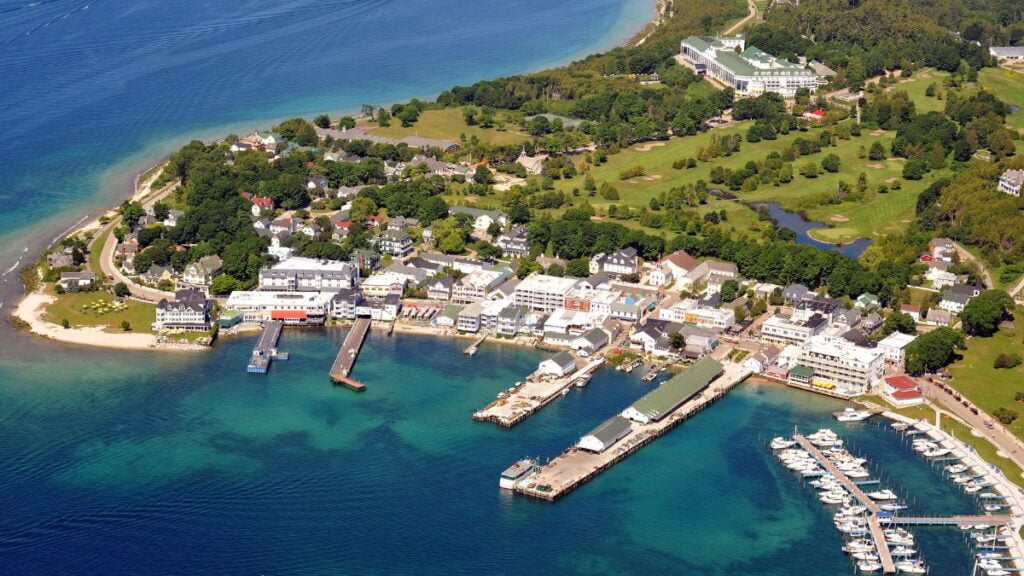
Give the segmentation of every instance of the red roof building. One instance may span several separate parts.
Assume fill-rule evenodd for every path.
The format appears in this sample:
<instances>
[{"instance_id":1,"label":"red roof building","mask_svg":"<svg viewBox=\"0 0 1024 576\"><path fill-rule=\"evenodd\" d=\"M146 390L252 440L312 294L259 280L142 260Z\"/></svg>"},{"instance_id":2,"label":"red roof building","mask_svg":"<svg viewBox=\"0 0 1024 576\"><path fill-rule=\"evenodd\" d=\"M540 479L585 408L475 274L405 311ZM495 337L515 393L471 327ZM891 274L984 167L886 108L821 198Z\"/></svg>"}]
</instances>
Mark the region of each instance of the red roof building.
<instances>
[{"instance_id":1,"label":"red roof building","mask_svg":"<svg viewBox=\"0 0 1024 576\"><path fill-rule=\"evenodd\" d=\"M275 310L271 312L271 319L283 321L287 324L294 323L305 323L308 318L307 312L298 310Z\"/></svg>"},{"instance_id":2,"label":"red roof building","mask_svg":"<svg viewBox=\"0 0 1024 576\"><path fill-rule=\"evenodd\" d=\"M925 399L924 395L917 381L906 375L899 375L885 378L882 393L885 398L898 407L903 407L915 405L923 403Z\"/></svg>"}]
</instances>

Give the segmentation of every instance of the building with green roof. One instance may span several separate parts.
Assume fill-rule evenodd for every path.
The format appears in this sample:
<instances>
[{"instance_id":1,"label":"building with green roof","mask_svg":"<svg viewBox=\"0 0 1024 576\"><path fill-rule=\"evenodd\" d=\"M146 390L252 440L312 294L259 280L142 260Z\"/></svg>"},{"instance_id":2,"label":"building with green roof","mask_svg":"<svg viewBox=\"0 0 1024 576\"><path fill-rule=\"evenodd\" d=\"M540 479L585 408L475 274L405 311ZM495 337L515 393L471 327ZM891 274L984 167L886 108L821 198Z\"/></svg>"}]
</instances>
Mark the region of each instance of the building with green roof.
<instances>
[{"instance_id":1,"label":"building with green roof","mask_svg":"<svg viewBox=\"0 0 1024 576\"><path fill-rule=\"evenodd\" d=\"M712 358L706 358L694 364L686 371L673 377L640 399L622 413L623 417L643 424L660 420L684 403L700 393L710 385L723 371L723 365Z\"/></svg>"},{"instance_id":2,"label":"building with green roof","mask_svg":"<svg viewBox=\"0 0 1024 576\"><path fill-rule=\"evenodd\" d=\"M786 97L794 97L798 89L805 88L812 91L827 82L826 78L820 75L813 69L779 59L753 46L746 46L743 37L716 37L690 36L681 42L680 57L693 64L697 72L709 75L733 87L740 95L755 96L765 92L774 92Z\"/></svg>"}]
</instances>

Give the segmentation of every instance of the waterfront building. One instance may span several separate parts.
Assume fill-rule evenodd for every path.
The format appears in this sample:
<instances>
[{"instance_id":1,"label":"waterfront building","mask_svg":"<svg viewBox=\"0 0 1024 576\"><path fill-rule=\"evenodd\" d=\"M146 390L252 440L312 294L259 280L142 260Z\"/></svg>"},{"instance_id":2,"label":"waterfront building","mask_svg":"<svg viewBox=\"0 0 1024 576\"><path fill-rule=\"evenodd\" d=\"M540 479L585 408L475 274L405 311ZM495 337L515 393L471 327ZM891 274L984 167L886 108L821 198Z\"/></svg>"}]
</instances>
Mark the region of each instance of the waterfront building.
<instances>
[{"instance_id":1,"label":"waterfront building","mask_svg":"<svg viewBox=\"0 0 1024 576\"><path fill-rule=\"evenodd\" d=\"M815 314L804 320L798 320L778 312L761 324L761 337L764 342L783 345L802 344L814 336L821 333L828 325L827 319L819 314Z\"/></svg>"},{"instance_id":2,"label":"waterfront building","mask_svg":"<svg viewBox=\"0 0 1024 576\"><path fill-rule=\"evenodd\" d=\"M393 293L402 294L408 281L408 276L404 274L390 271L383 271L374 273L362 281L360 286L366 296L372 298L382 298L389 294Z\"/></svg>"},{"instance_id":3,"label":"waterfront building","mask_svg":"<svg viewBox=\"0 0 1024 576\"><path fill-rule=\"evenodd\" d=\"M492 270L477 270L468 274L457 281L452 287L451 299L454 303L465 304L482 300L493 290L505 282L512 272L506 268Z\"/></svg>"},{"instance_id":4,"label":"waterfront building","mask_svg":"<svg viewBox=\"0 0 1024 576\"><path fill-rule=\"evenodd\" d=\"M799 364L812 370L815 380L827 382L836 386L841 393L852 394L868 393L882 377L884 373L884 353L876 348L867 348L859 346L843 338L820 335L811 338L801 346L801 350L798 360Z\"/></svg>"},{"instance_id":5,"label":"waterfront building","mask_svg":"<svg viewBox=\"0 0 1024 576\"><path fill-rule=\"evenodd\" d=\"M357 315L356 311L363 301L362 292L357 289L341 289L332 297L331 304L331 316L338 319L355 319Z\"/></svg>"},{"instance_id":6,"label":"waterfront building","mask_svg":"<svg viewBox=\"0 0 1024 576\"><path fill-rule=\"evenodd\" d=\"M62 272L57 284L68 291L76 291L82 288L87 287L97 280L97 276L93 273L89 271L71 271L69 272Z\"/></svg>"},{"instance_id":7,"label":"waterfront building","mask_svg":"<svg viewBox=\"0 0 1024 576\"><path fill-rule=\"evenodd\" d=\"M259 289L270 291L329 291L334 292L343 288L352 288L358 273L352 263L299 257L292 257L269 268L262 268L259 273Z\"/></svg>"},{"instance_id":8,"label":"waterfront building","mask_svg":"<svg viewBox=\"0 0 1024 576\"><path fill-rule=\"evenodd\" d=\"M397 263L393 263L384 270L384 271L402 279L405 284L411 284L416 285L426 280L427 274L425 270Z\"/></svg>"},{"instance_id":9,"label":"waterfront building","mask_svg":"<svg viewBox=\"0 0 1024 576\"><path fill-rule=\"evenodd\" d=\"M228 299L225 307L242 312L244 321L261 323L270 320L280 320L289 324L323 324L332 311L332 300L337 292L295 292L258 290L260 291L233 291Z\"/></svg>"},{"instance_id":10,"label":"waterfront building","mask_svg":"<svg viewBox=\"0 0 1024 576\"><path fill-rule=\"evenodd\" d=\"M526 307L520 306L507 306L498 313L496 331L497 334L507 336L514 336L523 329L526 317L529 311Z\"/></svg>"},{"instance_id":11,"label":"waterfront building","mask_svg":"<svg viewBox=\"0 0 1024 576\"><path fill-rule=\"evenodd\" d=\"M432 319L432 324L440 328L455 328L458 324L458 318L460 313L464 307L452 304L447 304L441 312Z\"/></svg>"},{"instance_id":12,"label":"waterfront building","mask_svg":"<svg viewBox=\"0 0 1024 576\"><path fill-rule=\"evenodd\" d=\"M877 343L877 348L882 353L885 361L893 365L899 370L903 370L905 366L905 350L909 343L916 339L916 335L905 334L900 332L894 332Z\"/></svg>"},{"instance_id":13,"label":"waterfront building","mask_svg":"<svg viewBox=\"0 0 1024 576\"><path fill-rule=\"evenodd\" d=\"M592 328L578 336L569 343L569 347L576 352L581 357L589 357L609 343L609 336L605 331L600 328Z\"/></svg>"},{"instance_id":14,"label":"waterfront building","mask_svg":"<svg viewBox=\"0 0 1024 576\"><path fill-rule=\"evenodd\" d=\"M906 375L900 375L885 378L882 390L882 395L890 402L898 407L906 407L924 403L925 399L923 392L917 382L912 378Z\"/></svg>"},{"instance_id":15,"label":"waterfront building","mask_svg":"<svg viewBox=\"0 0 1024 576\"><path fill-rule=\"evenodd\" d=\"M457 326L459 331L473 333L477 333L480 329L483 306L482 302L473 302L466 306L458 313L457 320Z\"/></svg>"},{"instance_id":16,"label":"waterfront building","mask_svg":"<svg viewBox=\"0 0 1024 576\"><path fill-rule=\"evenodd\" d=\"M453 280L449 277L432 279L427 285L427 296L429 300L447 301L451 299L453 286Z\"/></svg>"},{"instance_id":17,"label":"waterfront building","mask_svg":"<svg viewBox=\"0 0 1024 576\"><path fill-rule=\"evenodd\" d=\"M787 98L793 98L799 89L807 89L812 92L828 81L812 69L777 58L752 46L745 46L745 39L739 36L727 37L690 36L681 42L680 51L681 57L693 65L698 74L707 74L732 87L742 96L756 96L766 92L775 92Z\"/></svg>"},{"instance_id":18,"label":"waterfront building","mask_svg":"<svg viewBox=\"0 0 1024 576\"><path fill-rule=\"evenodd\" d=\"M767 346L762 346L761 349L747 357L743 362L744 368L758 374L765 372L776 363L780 353L779 348L769 345Z\"/></svg>"},{"instance_id":19,"label":"waterfront building","mask_svg":"<svg viewBox=\"0 0 1024 576\"><path fill-rule=\"evenodd\" d=\"M694 364L687 370L663 383L657 388L640 399L621 413L623 417L638 423L645 424L655 421L659 421L688 400L699 394L709 386L723 371L723 365L711 358L706 358Z\"/></svg>"},{"instance_id":20,"label":"waterfront building","mask_svg":"<svg viewBox=\"0 0 1024 576\"><path fill-rule=\"evenodd\" d=\"M538 370L541 374L546 375L560 377L570 374L576 370L576 360L570 352L563 351L550 358L539 363Z\"/></svg>"},{"instance_id":21,"label":"waterfront building","mask_svg":"<svg viewBox=\"0 0 1024 576\"><path fill-rule=\"evenodd\" d=\"M521 281L514 289L513 298L515 304L526 306L533 310L548 312L564 307L568 293L580 283L579 279L550 276L534 273Z\"/></svg>"},{"instance_id":22,"label":"waterfront building","mask_svg":"<svg viewBox=\"0 0 1024 576\"><path fill-rule=\"evenodd\" d=\"M210 329L210 314L214 305L203 292L195 289L182 289L175 292L174 300L162 299L156 306L154 330L165 330L204 331Z\"/></svg>"},{"instance_id":23,"label":"waterfront building","mask_svg":"<svg viewBox=\"0 0 1024 576\"><path fill-rule=\"evenodd\" d=\"M602 453L624 437L632 430L632 424L629 420L620 415L616 415L606 421L586 435L582 437L578 444L580 449L596 453Z\"/></svg>"}]
</instances>

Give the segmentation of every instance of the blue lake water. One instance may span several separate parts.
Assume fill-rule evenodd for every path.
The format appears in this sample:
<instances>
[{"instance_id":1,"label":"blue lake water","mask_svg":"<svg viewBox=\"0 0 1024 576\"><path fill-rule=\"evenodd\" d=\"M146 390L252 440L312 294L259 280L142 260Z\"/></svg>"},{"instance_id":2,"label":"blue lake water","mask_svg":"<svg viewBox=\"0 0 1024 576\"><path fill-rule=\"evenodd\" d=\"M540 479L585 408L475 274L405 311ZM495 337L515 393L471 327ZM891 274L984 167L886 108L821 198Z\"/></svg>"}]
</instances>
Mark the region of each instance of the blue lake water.
<instances>
[{"instance_id":1,"label":"blue lake water","mask_svg":"<svg viewBox=\"0 0 1024 576\"><path fill-rule=\"evenodd\" d=\"M828 228L826 224L820 222L808 220L799 213L788 211L776 202L754 204L755 209L759 206L766 206L772 220L779 226L791 229L795 232L797 243L810 245L825 250L834 250L852 258L858 258L870 245L872 240L864 238L858 238L852 242L840 245L815 240L808 232L812 230Z\"/></svg>"},{"instance_id":2,"label":"blue lake water","mask_svg":"<svg viewBox=\"0 0 1024 576\"><path fill-rule=\"evenodd\" d=\"M879 422L839 425L829 416L841 403L774 385L749 383L556 504L540 503L498 491L498 473L521 456L552 457L652 387L635 376L604 369L583 389L575 389L510 431L470 420L473 412L535 367L547 355L518 347L486 345L472 359L460 353L467 341L372 333L355 369L369 390L361 395L328 384L327 373L344 331L286 331L281 347L293 354L263 377L243 373L253 336L228 340L210 354L128 354L41 345L37 352L60 354L60 364L11 361L0 366L0 487L0 552L5 574L521 574L759 574L796 576L852 573L829 509L818 503L813 490L783 468L765 447L770 436L831 426L895 489L910 496L914 513L973 512L976 506ZM936 576L968 573L969 554L957 529L916 529L923 552Z\"/></svg>"},{"instance_id":3,"label":"blue lake water","mask_svg":"<svg viewBox=\"0 0 1024 576\"><path fill-rule=\"evenodd\" d=\"M0 274L22 259L24 247L44 245L77 220L130 195L132 178L193 137L208 139L268 126L273 120L293 116L358 110L362 103L381 104L432 95L455 84L548 67L622 42L653 17L654 0L577 0L569 3L540 0L304 0L213 2L198 0L0 0L0 127L0 204L5 219L0 231ZM17 288L10 274L0 279L6 297Z\"/></svg>"}]
</instances>

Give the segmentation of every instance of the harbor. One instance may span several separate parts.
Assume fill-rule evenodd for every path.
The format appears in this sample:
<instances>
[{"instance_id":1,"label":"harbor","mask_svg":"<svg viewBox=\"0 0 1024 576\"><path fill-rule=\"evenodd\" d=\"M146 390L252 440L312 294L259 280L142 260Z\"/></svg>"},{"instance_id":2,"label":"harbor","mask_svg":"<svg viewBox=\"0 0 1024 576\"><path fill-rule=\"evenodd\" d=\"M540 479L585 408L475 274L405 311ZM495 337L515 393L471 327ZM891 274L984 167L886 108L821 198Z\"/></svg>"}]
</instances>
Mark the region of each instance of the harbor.
<instances>
[{"instance_id":1,"label":"harbor","mask_svg":"<svg viewBox=\"0 0 1024 576\"><path fill-rule=\"evenodd\" d=\"M247 368L248 373L264 374L268 372L272 360L288 360L288 353L279 351L277 347L283 326L281 321L268 321L263 327L250 356Z\"/></svg>"},{"instance_id":2,"label":"harbor","mask_svg":"<svg viewBox=\"0 0 1024 576\"><path fill-rule=\"evenodd\" d=\"M546 374L540 368L524 380L506 391L499 393L497 399L473 414L473 420L480 422L491 422L505 428L510 428L520 423L549 403L568 392L573 385L585 385L594 371L604 363L603 356L586 362L580 359L572 358L572 372L558 376ZM558 359L568 352L562 352L554 358Z\"/></svg>"},{"instance_id":3,"label":"harbor","mask_svg":"<svg viewBox=\"0 0 1024 576\"><path fill-rule=\"evenodd\" d=\"M611 419L581 441L581 445L570 447L563 453L515 483L513 490L522 495L551 502L558 500L674 428L691 416L708 407L749 376L749 371L736 364L723 365L712 359L708 358L696 363L686 372L668 381ZM591 439L596 441L596 446L584 442Z\"/></svg>"},{"instance_id":4,"label":"harbor","mask_svg":"<svg viewBox=\"0 0 1024 576\"><path fill-rule=\"evenodd\" d=\"M351 377L351 373L370 327L371 319L364 317L359 317L346 336L340 348L330 371L330 378L333 383L342 385L356 392L363 392L367 388L364 384Z\"/></svg>"}]
</instances>

